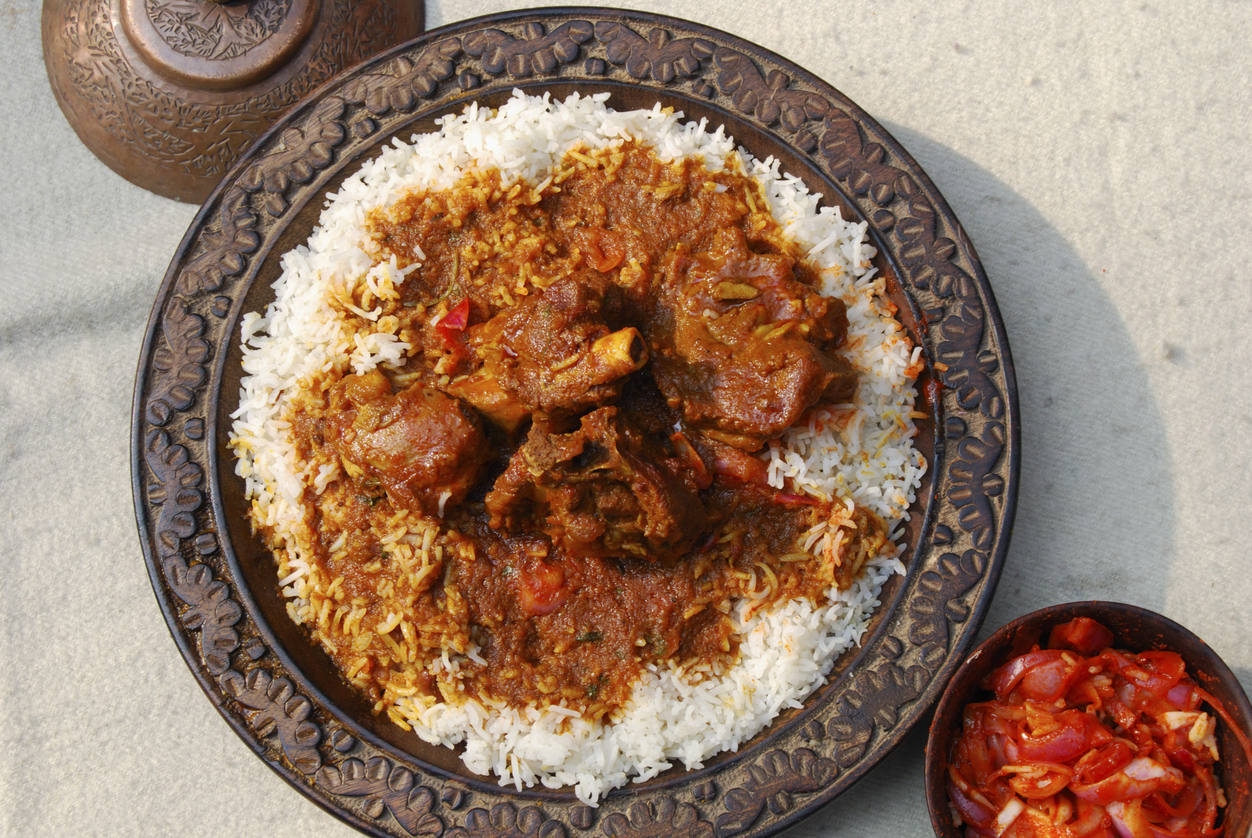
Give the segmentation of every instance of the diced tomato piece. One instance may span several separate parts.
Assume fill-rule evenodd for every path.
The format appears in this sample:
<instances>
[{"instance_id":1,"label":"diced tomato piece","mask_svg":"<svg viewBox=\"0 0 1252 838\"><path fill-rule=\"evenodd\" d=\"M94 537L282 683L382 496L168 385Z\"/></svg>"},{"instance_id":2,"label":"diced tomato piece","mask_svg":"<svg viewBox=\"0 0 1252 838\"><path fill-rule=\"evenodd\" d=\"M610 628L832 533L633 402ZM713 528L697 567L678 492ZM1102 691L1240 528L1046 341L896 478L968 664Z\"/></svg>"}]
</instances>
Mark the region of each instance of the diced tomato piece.
<instances>
[{"instance_id":1,"label":"diced tomato piece","mask_svg":"<svg viewBox=\"0 0 1252 838\"><path fill-rule=\"evenodd\" d=\"M468 296L450 309L434 326L434 331L438 332L444 346L447 350L453 361L459 363L469 358L469 348L466 337L466 328L469 322L469 299Z\"/></svg>"},{"instance_id":2,"label":"diced tomato piece","mask_svg":"<svg viewBox=\"0 0 1252 838\"><path fill-rule=\"evenodd\" d=\"M1035 736L1023 729L1016 738L1017 754L1015 761L1064 763L1077 758L1091 748L1111 741L1112 736L1093 716L1078 710L1068 710L1052 716L1053 728L1042 735Z\"/></svg>"},{"instance_id":3,"label":"diced tomato piece","mask_svg":"<svg viewBox=\"0 0 1252 838\"><path fill-rule=\"evenodd\" d=\"M465 297L456 306L452 307L444 317L439 320L435 327L445 337L454 332L463 332L469 324L470 306L469 298Z\"/></svg>"},{"instance_id":4,"label":"diced tomato piece","mask_svg":"<svg viewBox=\"0 0 1252 838\"><path fill-rule=\"evenodd\" d=\"M459 363L470 357L470 351L468 347L466 331L469 321L471 311L469 297L463 299L438 321L434 326L449 354L455 362Z\"/></svg>"},{"instance_id":5,"label":"diced tomato piece","mask_svg":"<svg viewBox=\"0 0 1252 838\"><path fill-rule=\"evenodd\" d=\"M1098 749L1090 751L1075 763L1075 779L1084 784L1091 784L1104 779L1130 762L1133 757L1133 753L1128 745L1121 739Z\"/></svg>"},{"instance_id":6,"label":"diced tomato piece","mask_svg":"<svg viewBox=\"0 0 1252 838\"><path fill-rule=\"evenodd\" d=\"M1049 649L1066 649L1075 651L1084 656L1092 656L1106 648L1113 642L1114 636L1110 630L1096 621L1086 617L1078 617L1068 622L1057 625L1050 632L1048 643Z\"/></svg>"},{"instance_id":7,"label":"diced tomato piece","mask_svg":"<svg viewBox=\"0 0 1252 838\"><path fill-rule=\"evenodd\" d=\"M1152 651L1139 654L1136 659L1139 666L1150 674L1150 682L1143 687L1160 697L1164 698L1172 687L1185 675L1185 664L1181 656L1173 652L1165 651Z\"/></svg>"},{"instance_id":8,"label":"diced tomato piece","mask_svg":"<svg viewBox=\"0 0 1252 838\"><path fill-rule=\"evenodd\" d=\"M568 593L564 587L565 577L563 569L558 565L546 563L538 559L531 559L524 564L519 575L518 599L523 608L531 614L540 615L551 613L566 602Z\"/></svg>"}]
</instances>

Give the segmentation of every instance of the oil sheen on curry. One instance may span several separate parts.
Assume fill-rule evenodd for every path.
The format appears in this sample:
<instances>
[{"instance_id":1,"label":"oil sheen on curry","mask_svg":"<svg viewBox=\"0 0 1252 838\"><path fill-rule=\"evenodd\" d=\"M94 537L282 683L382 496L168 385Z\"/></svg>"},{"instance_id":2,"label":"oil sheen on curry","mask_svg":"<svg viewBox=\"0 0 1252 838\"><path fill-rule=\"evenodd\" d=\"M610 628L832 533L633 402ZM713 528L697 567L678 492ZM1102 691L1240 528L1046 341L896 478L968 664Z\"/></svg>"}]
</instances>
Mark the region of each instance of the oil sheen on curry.
<instances>
[{"instance_id":1,"label":"oil sheen on curry","mask_svg":"<svg viewBox=\"0 0 1252 838\"><path fill-rule=\"evenodd\" d=\"M823 599L829 588L850 586L866 561L891 549L883 522L871 511L769 486L761 450L819 405L846 403L857 390L857 372L837 354L848 330L844 302L818 293L815 272L784 235L754 181L734 169L711 174L695 160L662 163L651 149L629 142L602 152L571 151L546 183L502 187L498 171L476 171L446 191L415 193L367 218L378 256L409 272L398 294L333 302L354 329L392 334L409 346L403 365L307 381L285 415L300 459L339 477L305 500L318 539L314 559L334 584L310 610L335 608L340 624L320 637L343 674L382 706L385 693L448 702L462 695L513 707L563 705L589 719L612 718L650 663L709 678L735 662L738 651L729 612L745 596L764 607L780 600ZM823 520L841 534L820 556L803 549L802 536ZM440 659L474 650L453 688L433 675Z\"/></svg>"}]
</instances>

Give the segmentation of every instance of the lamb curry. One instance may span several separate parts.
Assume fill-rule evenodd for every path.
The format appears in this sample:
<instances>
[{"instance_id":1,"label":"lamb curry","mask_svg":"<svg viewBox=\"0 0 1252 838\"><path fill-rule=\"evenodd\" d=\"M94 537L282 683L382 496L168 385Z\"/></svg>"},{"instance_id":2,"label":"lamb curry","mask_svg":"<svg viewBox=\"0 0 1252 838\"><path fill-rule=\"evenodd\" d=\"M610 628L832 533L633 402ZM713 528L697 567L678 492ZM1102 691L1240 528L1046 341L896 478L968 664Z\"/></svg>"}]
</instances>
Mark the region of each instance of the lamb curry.
<instances>
[{"instance_id":1,"label":"lamb curry","mask_svg":"<svg viewBox=\"0 0 1252 838\"><path fill-rule=\"evenodd\" d=\"M761 451L820 404L846 404L857 393L857 372L838 354L848 326L843 302L819 294L816 275L781 230L754 181L737 171L707 172L699 161L663 162L648 148L630 143L604 152L573 151L546 184L503 186L498 172L476 172L451 189L412 195L368 219L378 255L408 272L396 295L336 300L353 329L391 334L408 347L404 364L307 384L287 416L300 458L341 476L307 502L319 537L314 558L335 582L329 595L356 608L354 642L323 643L347 678L380 702L385 690L430 701L454 700L453 690L516 707L561 704L595 720L624 705L646 665L668 663L694 678L714 675L736 659L734 602L763 607L784 598L823 601L829 588L851 585L866 561L890 549L884 523L868 510L771 487ZM841 530L836 549L815 556L803 546L804 535L822 521ZM430 674L436 660L460 667L455 689Z\"/></svg>"}]
</instances>

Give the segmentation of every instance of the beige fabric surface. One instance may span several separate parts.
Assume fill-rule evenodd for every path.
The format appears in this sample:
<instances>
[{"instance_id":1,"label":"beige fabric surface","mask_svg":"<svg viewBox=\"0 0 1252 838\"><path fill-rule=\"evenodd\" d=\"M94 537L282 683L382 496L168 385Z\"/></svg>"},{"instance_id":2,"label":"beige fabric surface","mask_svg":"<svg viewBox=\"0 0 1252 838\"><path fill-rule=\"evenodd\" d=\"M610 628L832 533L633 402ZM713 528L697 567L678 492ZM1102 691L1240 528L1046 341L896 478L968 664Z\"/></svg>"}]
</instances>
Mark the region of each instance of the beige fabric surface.
<instances>
[{"instance_id":1,"label":"beige fabric surface","mask_svg":"<svg viewBox=\"0 0 1252 838\"><path fill-rule=\"evenodd\" d=\"M1016 363L1023 419L1020 504L1009 560L983 634L1036 607L1075 599L1112 598L1160 610L1203 636L1252 688L1252 588L1245 523L1252 500L1251 288L1252 142L1252 4L1244 2L959 2L677 2L628 4L693 19L754 40L829 80L883 123L928 171L967 228L999 298ZM15 836L344 836L356 834L303 798L249 752L214 711L181 660L154 601L135 530L128 455L131 389L145 324L161 277L196 209L140 191L112 173L81 145L56 107L43 71L36 0L0 0L0 601L0 834ZM796 836L925 836L930 834L922 786L924 730L919 730L855 788L789 834ZM508 8L506 2L429 0L429 26Z\"/></svg>"}]
</instances>

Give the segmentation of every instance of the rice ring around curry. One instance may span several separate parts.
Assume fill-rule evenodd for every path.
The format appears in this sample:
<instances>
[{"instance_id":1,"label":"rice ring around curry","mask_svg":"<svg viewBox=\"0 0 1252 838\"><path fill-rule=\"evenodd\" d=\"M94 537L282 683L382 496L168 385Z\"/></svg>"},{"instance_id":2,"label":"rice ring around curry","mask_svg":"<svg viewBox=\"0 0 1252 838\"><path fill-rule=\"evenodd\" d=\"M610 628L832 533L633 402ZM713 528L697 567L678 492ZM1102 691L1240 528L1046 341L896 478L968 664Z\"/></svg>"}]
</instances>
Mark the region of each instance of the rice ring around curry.
<instances>
[{"instance_id":1,"label":"rice ring around curry","mask_svg":"<svg viewBox=\"0 0 1252 838\"><path fill-rule=\"evenodd\" d=\"M308 243L284 255L274 303L243 318L244 377L231 440L254 526L274 555L288 612L382 714L431 743L464 747L467 768L517 786L569 786L587 804L628 781L649 779L679 760L689 768L748 739L823 683L835 659L860 641L887 577L903 571L899 534L927 464L914 447L914 381L924 362L896 318L861 225L846 221L771 160L758 161L723 133L664 108L618 113L604 105L608 94L554 101L517 94L494 112L470 106L409 143L395 141L332 194Z\"/></svg>"}]
</instances>

